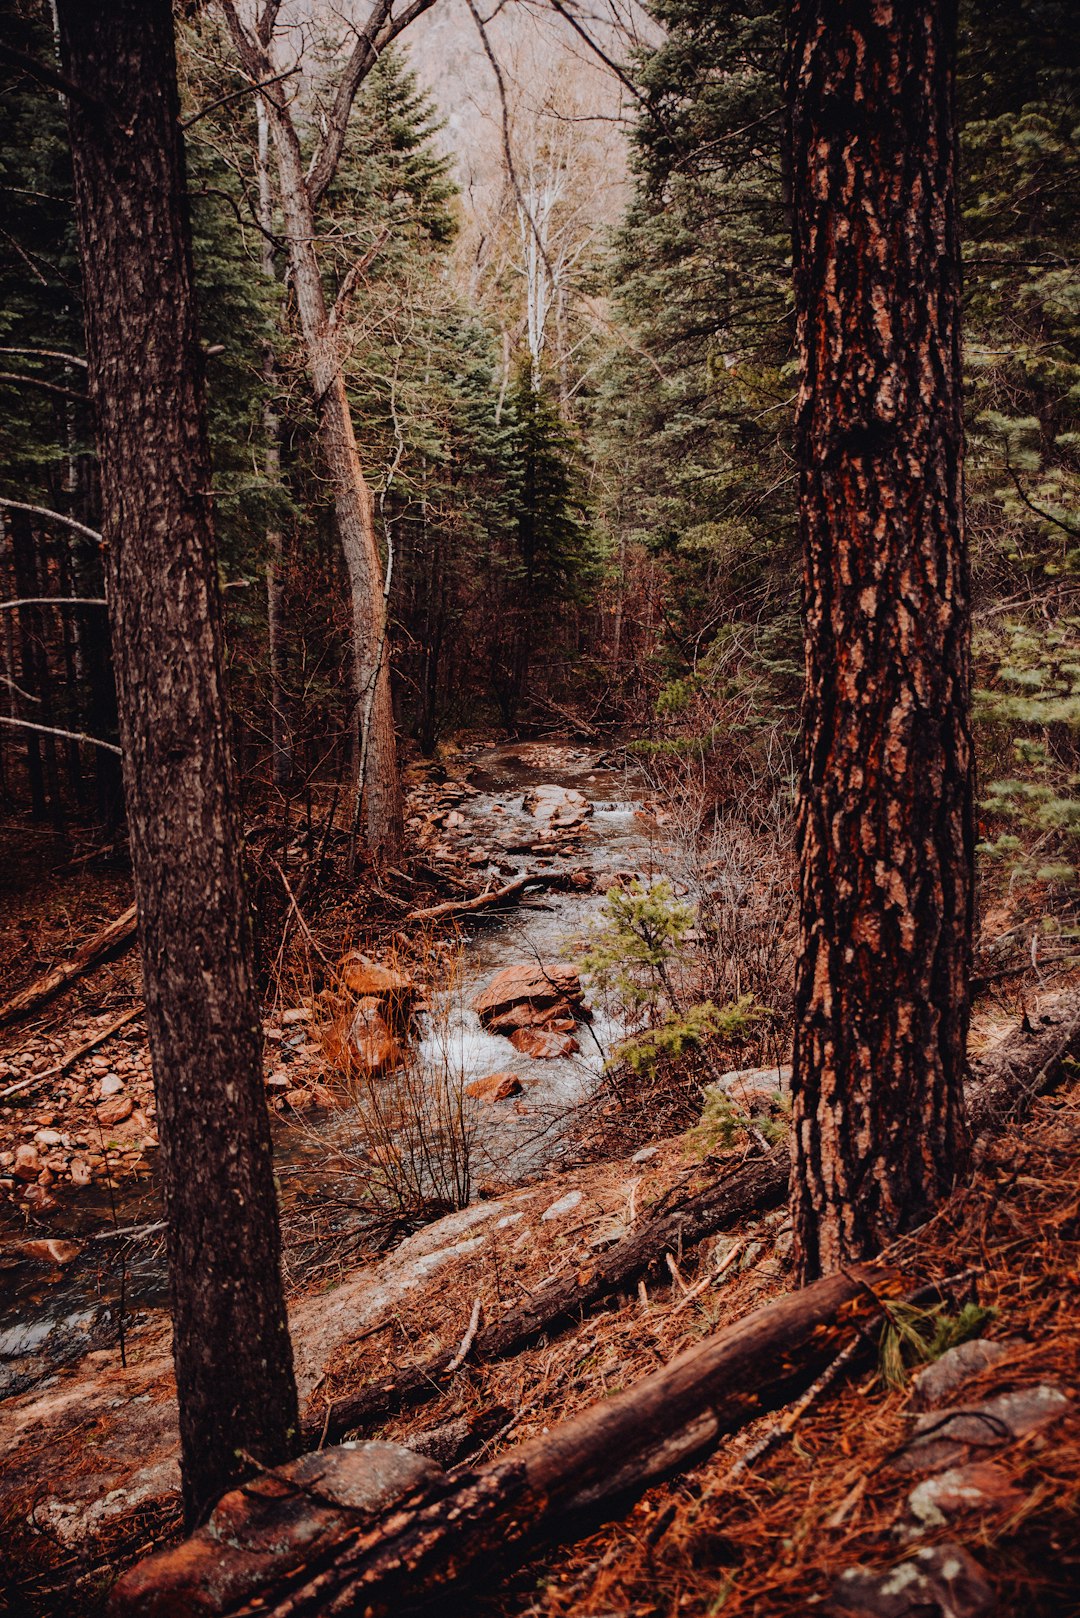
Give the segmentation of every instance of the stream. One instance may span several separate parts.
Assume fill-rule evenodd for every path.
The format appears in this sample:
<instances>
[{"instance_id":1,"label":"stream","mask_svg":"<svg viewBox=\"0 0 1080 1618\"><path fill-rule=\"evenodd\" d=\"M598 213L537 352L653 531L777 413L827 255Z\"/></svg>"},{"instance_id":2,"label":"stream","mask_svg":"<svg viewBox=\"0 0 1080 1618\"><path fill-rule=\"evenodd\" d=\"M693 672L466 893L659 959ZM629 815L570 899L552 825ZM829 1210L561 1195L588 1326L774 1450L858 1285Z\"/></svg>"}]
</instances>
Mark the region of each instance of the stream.
<instances>
[{"instance_id":1,"label":"stream","mask_svg":"<svg viewBox=\"0 0 1080 1618\"><path fill-rule=\"evenodd\" d=\"M470 853L473 870L497 883L527 872L588 872L590 888L529 895L519 906L463 918L453 991L431 996L428 1011L419 1014L412 1070L429 1090L448 1081L455 1095L475 1079L510 1071L523 1088L516 1100L465 1102L462 1122L472 1194L489 1182L517 1185L538 1177L569 1146L575 1109L598 1090L607 1053L622 1031L599 1011L576 1029L580 1053L551 1059L530 1058L482 1027L470 1002L495 973L512 964L574 961L574 947L599 914L610 878L651 871L655 850L648 823L637 814L644 784L632 771L611 767L596 748L536 742L477 748L455 758L455 777L469 784L457 803L453 842ZM112 1233L160 1220L160 1200L153 1180L126 1184L114 1190L94 1184L69 1197L49 1220L48 1239L80 1244L78 1256L62 1267L0 1258L0 1397L19 1391L91 1348L115 1344L121 1311L127 1324L168 1304L161 1236L131 1240ZM359 1143L364 1132L353 1104L294 1120L274 1122L274 1147L291 1286L302 1285L311 1255L303 1247L303 1228L327 1202L342 1207L341 1224L358 1229L370 1159ZM544 822L523 807L529 790L546 785L581 794L589 806L568 847L543 844Z\"/></svg>"}]
</instances>

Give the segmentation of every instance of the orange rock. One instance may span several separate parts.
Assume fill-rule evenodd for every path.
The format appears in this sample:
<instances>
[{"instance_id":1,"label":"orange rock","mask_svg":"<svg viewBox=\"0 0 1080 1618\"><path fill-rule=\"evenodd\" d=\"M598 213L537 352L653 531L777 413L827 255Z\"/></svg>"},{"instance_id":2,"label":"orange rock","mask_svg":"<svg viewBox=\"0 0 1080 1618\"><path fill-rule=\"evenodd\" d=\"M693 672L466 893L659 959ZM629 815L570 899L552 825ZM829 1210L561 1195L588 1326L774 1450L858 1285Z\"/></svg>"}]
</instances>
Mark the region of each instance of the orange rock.
<instances>
[{"instance_id":1,"label":"orange rock","mask_svg":"<svg viewBox=\"0 0 1080 1618\"><path fill-rule=\"evenodd\" d=\"M79 1256L81 1249L77 1243L56 1239L28 1240L20 1246L20 1252L28 1258L43 1262L47 1262L62 1267L70 1263Z\"/></svg>"},{"instance_id":2,"label":"orange rock","mask_svg":"<svg viewBox=\"0 0 1080 1618\"><path fill-rule=\"evenodd\" d=\"M402 1050L383 1014L382 1003L377 997L364 997L358 1002L349 1031L352 1060L371 1076L379 1076L400 1065Z\"/></svg>"},{"instance_id":3,"label":"orange rock","mask_svg":"<svg viewBox=\"0 0 1080 1618\"><path fill-rule=\"evenodd\" d=\"M36 1147L29 1144L20 1144L15 1151L13 1174L16 1178L23 1181L30 1182L37 1180L42 1168L42 1161Z\"/></svg>"},{"instance_id":4,"label":"orange rock","mask_svg":"<svg viewBox=\"0 0 1080 1618\"><path fill-rule=\"evenodd\" d=\"M132 1114L134 1107L131 1097L126 1095L117 1095L106 1100L98 1106L96 1114L98 1123L102 1126L107 1128L112 1127L122 1122Z\"/></svg>"},{"instance_id":5,"label":"orange rock","mask_svg":"<svg viewBox=\"0 0 1080 1618\"><path fill-rule=\"evenodd\" d=\"M476 1080L465 1086L465 1093L473 1098L489 1102L496 1102L520 1094L523 1088L520 1080L516 1074L508 1071L495 1073Z\"/></svg>"},{"instance_id":6,"label":"orange rock","mask_svg":"<svg viewBox=\"0 0 1080 1618\"><path fill-rule=\"evenodd\" d=\"M410 998L416 993L416 986L413 980L395 968L378 963L358 952L352 952L341 961L339 969L342 982L352 994L362 997L374 997L381 1000L389 998Z\"/></svg>"},{"instance_id":7,"label":"orange rock","mask_svg":"<svg viewBox=\"0 0 1080 1618\"><path fill-rule=\"evenodd\" d=\"M522 1054L535 1058L543 1059L561 1057L580 1051L579 1042L569 1034L542 1028L517 1028L510 1036L510 1043Z\"/></svg>"},{"instance_id":8,"label":"orange rock","mask_svg":"<svg viewBox=\"0 0 1080 1618\"><path fill-rule=\"evenodd\" d=\"M514 1029L542 1026L554 1020L573 1020L575 1009L580 1009L583 993L579 975L572 967L556 963L546 966L531 963L511 966L498 973L474 999L473 1004L483 1026L493 1032L510 1034Z\"/></svg>"}]
</instances>

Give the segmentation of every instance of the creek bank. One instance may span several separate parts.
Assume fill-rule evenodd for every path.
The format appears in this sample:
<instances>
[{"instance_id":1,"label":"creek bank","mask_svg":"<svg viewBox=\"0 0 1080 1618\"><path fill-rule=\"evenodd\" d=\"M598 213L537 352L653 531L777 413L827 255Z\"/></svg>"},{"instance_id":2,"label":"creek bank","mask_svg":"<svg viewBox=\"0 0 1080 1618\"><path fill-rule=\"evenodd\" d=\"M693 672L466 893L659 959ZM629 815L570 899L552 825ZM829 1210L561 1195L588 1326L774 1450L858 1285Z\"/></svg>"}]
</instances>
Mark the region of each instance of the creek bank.
<instances>
[{"instance_id":1,"label":"creek bank","mask_svg":"<svg viewBox=\"0 0 1080 1618\"><path fill-rule=\"evenodd\" d=\"M418 893L426 864L443 891L469 891L541 867L566 876L566 889L510 912L480 915L458 927L456 942L436 938L429 947L437 963L461 955L454 989L433 1006L423 980L424 962L353 951L347 961L345 1002L274 1007L264 1023L265 1069L288 1240L321 1204L361 1200L370 1162L363 1153L354 1096L333 1051L332 1032L372 1038L371 1063L388 1085L404 1050L423 1073L448 1074L464 1094L474 1157L473 1182L498 1189L539 1175L564 1146L568 1116L597 1085L605 1045L616 1031L601 1018L579 1039L572 1031L581 1001L572 999L569 1026L523 1052L483 1026L471 999L506 966L540 961L558 971L567 940L582 931L601 903L604 884L649 868L653 851L636 813L641 785L601 762L595 750L552 744L524 744L505 748L476 747L456 759L452 778L415 780L410 795L410 833L417 851ZM109 1227L153 1227L160 1216L155 1180L156 1114L145 1034L137 1017L65 1073L0 1106L0 1193L0 1259L6 1285L0 1312L0 1387L24 1385L56 1361L114 1336L122 1292L128 1313L162 1306L165 1289L161 1241L113 1242ZM6 1063L14 1082L48 1068L116 1016L116 1006L65 1026L63 1038L15 1028L5 1032ZM21 1244L28 1237L79 1245L80 1255L62 1266ZM491 1105L488 1080L511 1072L521 1089ZM545 803L539 816L524 806L531 790ZM129 995L138 994L134 958L127 963Z\"/></svg>"}]
</instances>

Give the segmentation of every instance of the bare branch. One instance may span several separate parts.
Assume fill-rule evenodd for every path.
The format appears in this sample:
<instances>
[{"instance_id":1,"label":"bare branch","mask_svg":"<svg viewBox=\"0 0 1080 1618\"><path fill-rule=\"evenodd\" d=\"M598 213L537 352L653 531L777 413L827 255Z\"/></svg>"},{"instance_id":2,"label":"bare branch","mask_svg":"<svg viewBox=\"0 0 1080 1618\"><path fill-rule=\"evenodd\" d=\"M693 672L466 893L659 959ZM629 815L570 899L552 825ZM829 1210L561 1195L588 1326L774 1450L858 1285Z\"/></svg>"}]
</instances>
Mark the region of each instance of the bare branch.
<instances>
[{"instance_id":1,"label":"bare branch","mask_svg":"<svg viewBox=\"0 0 1080 1618\"><path fill-rule=\"evenodd\" d=\"M549 4L570 26L598 58L618 79L621 84L644 106L649 106L648 100L622 67L609 56L574 15L569 7L560 0L549 0Z\"/></svg>"},{"instance_id":2,"label":"bare branch","mask_svg":"<svg viewBox=\"0 0 1080 1618\"><path fill-rule=\"evenodd\" d=\"M27 53L0 42L0 62L19 68L41 85L77 102L96 114L107 113L112 117L112 111L105 103L90 95L52 66Z\"/></svg>"},{"instance_id":3,"label":"bare branch","mask_svg":"<svg viewBox=\"0 0 1080 1618\"><path fill-rule=\"evenodd\" d=\"M368 250L349 270L342 283L329 317L328 325L331 333L335 332L347 313L348 307L358 281L378 256L389 237L390 229L386 226Z\"/></svg>"},{"instance_id":4,"label":"bare branch","mask_svg":"<svg viewBox=\"0 0 1080 1618\"><path fill-rule=\"evenodd\" d=\"M533 237L550 279L554 281L555 277L546 246L519 182L510 139L510 127L509 110L504 79L500 65L488 38L487 27L473 0L465 0L479 33L483 48L495 76L500 100L501 114L502 143L507 172L519 208L527 220Z\"/></svg>"},{"instance_id":5,"label":"bare branch","mask_svg":"<svg viewBox=\"0 0 1080 1618\"><path fill-rule=\"evenodd\" d=\"M99 532L62 513L36 505L0 497L0 508L19 510L54 521L70 528L97 543L102 543L103 535Z\"/></svg>"},{"instance_id":6,"label":"bare branch","mask_svg":"<svg viewBox=\"0 0 1080 1618\"><path fill-rule=\"evenodd\" d=\"M257 40L265 48L269 46L282 0L267 0L257 26Z\"/></svg>"},{"instance_id":7,"label":"bare branch","mask_svg":"<svg viewBox=\"0 0 1080 1618\"><path fill-rule=\"evenodd\" d=\"M1007 468L1019 499L1031 512L1060 530L1073 539L1080 539L1080 531L1052 513L1037 505L1028 495L1022 485L1019 475L1013 466L1007 463Z\"/></svg>"},{"instance_id":8,"label":"bare branch","mask_svg":"<svg viewBox=\"0 0 1080 1618\"><path fill-rule=\"evenodd\" d=\"M342 153L351 110L360 86L384 50L419 16L434 4L436 0L413 0L396 20L392 15L395 0L375 0L366 24L359 33L342 74L332 108L328 116L326 135L308 170L307 183L312 205L316 206L332 180Z\"/></svg>"},{"instance_id":9,"label":"bare branch","mask_svg":"<svg viewBox=\"0 0 1080 1618\"><path fill-rule=\"evenodd\" d=\"M6 675L0 674L0 681L24 701L35 704L40 704L42 699L25 690L12 678Z\"/></svg>"},{"instance_id":10,"label":"bare branch","mask_svg":"<svg viewBox=\"0 0 1080 1618\"><path fill-rule=\"evenodd\" d=\"M271 77L248 84L235 91L223 95L212 101L187 118L180 120L180 129L186 130L216 109L248 94L254 93L294 75L301 70L297 65Z\"/></svg>"},{"instance_id":11,"label":"bare branch","mask_svg":"<svg viewBox=\"0 0 1080 1618\"><path fill-rule=\"evenodd\" d=\"M0 347L0 353L5 354L54 359L78 366L84 369L88 369L88 361L81 356L54 350L22 347L6 347Z\"/></svg>"},{"instance_id":12,"label":"bare branch","mask_svg":"<svg viewBox=\"0 0 1080 1618\"><path fill-rule=\"evenodd\" d=\"M17 728L87 744L123 757L122 749L114 744L82 733L54 727L41 725L17 718L0 715L0 723Z\"/></svg>"},{"instance_id":13,"label":"bare branch","mask_svg":"<svg viewBox=\"0 0 1080 1618\"><path fill-rule=\"evenodd\" d=\"M89 402L88 395L33 375L0 371L0 382L36 387L49 393L85 404Z\"/></svg>"},{"instance_id":14,"label":"bare branch","mask_svg":"<svg viewBox=\"0 0 1080 1618\"><path fill-rule=\"evenodd\" d=\"M105 598L92 598L59 596L51 597L19 598L0 600L0 611L12 610L32 606L100 606L104 607L108 605Z\"/></svg>"}]
</instances>

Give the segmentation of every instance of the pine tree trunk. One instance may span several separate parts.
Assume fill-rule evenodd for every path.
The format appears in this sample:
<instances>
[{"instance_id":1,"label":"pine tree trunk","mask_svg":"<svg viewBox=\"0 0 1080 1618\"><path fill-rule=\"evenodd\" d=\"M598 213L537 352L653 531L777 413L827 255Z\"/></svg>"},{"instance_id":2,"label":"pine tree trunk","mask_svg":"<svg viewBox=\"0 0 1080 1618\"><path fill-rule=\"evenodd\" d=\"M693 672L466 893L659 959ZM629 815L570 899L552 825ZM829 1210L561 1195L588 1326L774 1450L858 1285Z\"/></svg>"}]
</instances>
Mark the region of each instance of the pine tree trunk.
<instances>
[{"instance_id":1,"label":"pine tree trunk","mask_svg":"<svg viewBox=\"0 0 1080 1618\"><path fill-rule=\"evenodd\" d=\"M357 791L363 794L363 829L370 849L382 859L398 858L403 842L403 812L391 694L382 571L375 531L373 499L361 467L341 364L338 336L332 327L315 249L316 221L305 179L299 142L290 118L271 103L269 111L278 160L281 198L298 312L318 414L318 441L335 499L335 516L349 580L353 647L353 669L359 726L371 708L366 749L361 738L356 757L365 759L364 779L357 782Z\"/></svg>"},{"instance_id":2,"label":"pine tree trunk","mask_svg":"<svg viewBox=\"0 0 1080 1618\"><path fill-rule=\"evenodd\" d=\"M243 892L237 801L229 753L210 490L211 473L192 286L191 253L169 0L58 0L64 71L83 93L69 102L77 213L84 276L89 372L102 463L103 515L131 848L140 921L146 1012L158 1099L187 1523L199 1521L223 1490L250 1470L243 1452L271 1465L293 1453L297 1440L297 1405L280 1270L280 1244L250 933Z\"/></svg>"},{"instance_id":3,"label":"pine tree trunk","mask_svg":"<svg viewBox=\"0 0 1080 1618\"><path fill-rule=\"evenodd\" d=\"M955 4L933 0L888 7L860 0L839 8L821 0L795 0L790 17L788 95L794 211L794 278L802 379L797 411L806 642L803 773L799 809L801 942L796 991L793 1212L799 1265L804 1280L877 1250L893 1233L924 1218L954 1184L964 1140L962 1101L972 909L972 747L969 718L969 590L963 527L959 264L954 109Z\"/></svg>"}]
</instances>

